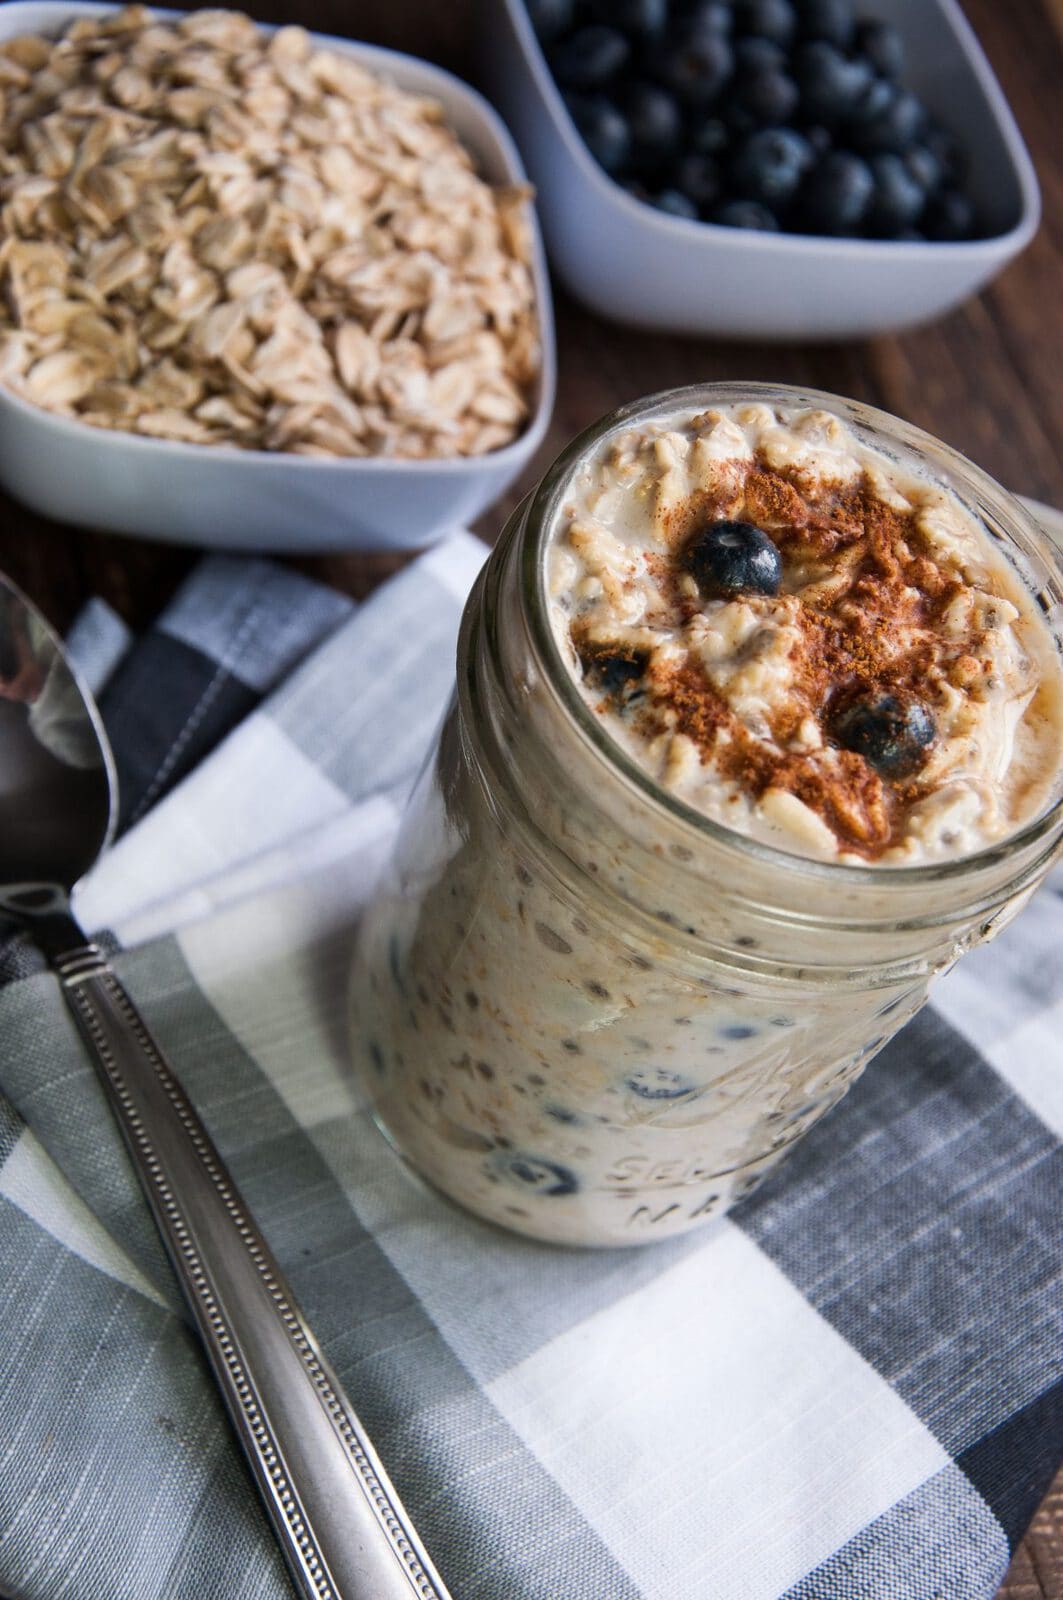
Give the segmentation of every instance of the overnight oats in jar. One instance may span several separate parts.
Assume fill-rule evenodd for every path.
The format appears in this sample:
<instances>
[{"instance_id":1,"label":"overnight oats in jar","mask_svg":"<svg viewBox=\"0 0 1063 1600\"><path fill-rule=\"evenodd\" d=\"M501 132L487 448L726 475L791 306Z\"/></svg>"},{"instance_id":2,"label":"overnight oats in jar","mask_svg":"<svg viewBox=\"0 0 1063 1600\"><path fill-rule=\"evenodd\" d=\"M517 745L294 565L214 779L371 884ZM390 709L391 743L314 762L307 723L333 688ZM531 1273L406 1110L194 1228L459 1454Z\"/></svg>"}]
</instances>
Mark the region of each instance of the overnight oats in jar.
<instances>
[{"instance_id":1,"label":"overnight oats in jar","mask_svg":"<svg viewBox=\"0 0 1063 1600\"><path fill-rule=\"evenodd\" d=\"M757 386L712 385L655 397L610 416L568 447L510 522L465 609L455 698L407 812L394 860L360 930L352 994L357 1073L379 1123L400 1152L435 1186L481 1216L543 1240L609 1247L668 1237L724 1213L836 1102L872 1056L925 1000L930 979L1011 919L1046 873L1063 832L1063 590L1049 544L1006 492L951 450L884 414L822 394Z\"/></svg>"}]
</instances>

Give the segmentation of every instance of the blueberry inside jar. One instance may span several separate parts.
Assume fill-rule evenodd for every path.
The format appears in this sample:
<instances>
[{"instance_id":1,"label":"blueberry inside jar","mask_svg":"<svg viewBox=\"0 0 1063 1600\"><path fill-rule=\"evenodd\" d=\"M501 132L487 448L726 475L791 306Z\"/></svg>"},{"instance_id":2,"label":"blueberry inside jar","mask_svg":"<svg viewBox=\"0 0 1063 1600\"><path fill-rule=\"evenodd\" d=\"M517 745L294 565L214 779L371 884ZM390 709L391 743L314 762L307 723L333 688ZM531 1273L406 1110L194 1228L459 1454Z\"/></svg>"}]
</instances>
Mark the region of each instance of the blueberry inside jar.
<instances>
[{"instance_id":1,"label":"blueberry inside jar","mask_svg":"<svg viewBox=\"0 0 1063 1600\"><path fill-rule=\"evenodd\" d=\"M931 978L1016 911L1045 872L1059 841L1063 692L1059 569L1019 506L967 461L890 417L829 396L719 384L657 397L616 413L570 445L509 524L465 610L454 704L406 816L395 859L360 932L351 994L355 1064L375 1116L400 1152L436 1187L488 1221L552 1242L607 1246L663 1239L721 1216L833 1105L888 1036L922 1004Z\"/></svg>"}]
</instances>

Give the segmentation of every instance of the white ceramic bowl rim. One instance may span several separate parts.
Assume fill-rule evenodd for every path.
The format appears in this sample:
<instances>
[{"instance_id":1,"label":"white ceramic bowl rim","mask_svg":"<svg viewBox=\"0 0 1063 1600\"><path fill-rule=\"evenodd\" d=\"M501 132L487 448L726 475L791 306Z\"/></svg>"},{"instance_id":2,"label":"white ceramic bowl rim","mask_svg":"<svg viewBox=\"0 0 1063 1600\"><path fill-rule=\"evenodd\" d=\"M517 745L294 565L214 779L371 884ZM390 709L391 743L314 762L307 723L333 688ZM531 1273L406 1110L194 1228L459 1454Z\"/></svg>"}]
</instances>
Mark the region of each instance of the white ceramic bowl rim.
<instances>
[{"instance_id":1,"label":"white ceramic bowl rim","mask_svg":"<svg viewBox=\"0 0 1063 1600\"><path fill-rule=\"evenodd\" d=\"M322 466L356 472L412 471L461 475L485 460L503 468L539 445L549 423L555 390L555 357L551 306L541 238L535 222L531 266L541 350L541 366L537 382L538 401L521 433L510 443L484 455L448 457L409 457L384 454L360 457L311 457L290 452L249 449L227 444L206 444L152 437L121 429L101 428L33 404L5 384L0 384L2 401L44 423L61 435L85 436L86 431L99 434L103 441L117 436L132 448L179 460L200 461L205 451L215 458L276 465L299 472L320 472ZM368 59L383 76L393 63L410 64L442 86L458 91L475 109L499 145L511 170L523 173L523 164L512 137L496 111L476 89L445 69L419 57L335 35L310 32L315 44ZM93 0L42 0L33 9L47 12L58 28L80 16L101 16L118 12L122 7ZM166 19L191 14L176 8L151 7L151 16ZM278 25L255 22L259 32L268 36L278 31ZM12 6L0 4L0 16L20 1L12 0Z\"/></svg>"},{"instance_id":2,"label":"white ceramic bowl rim","mask_svg":"<svg viewBox=\"0 0 1063 1600\"><path fill-rule=\"evenodd\" d=\"M977 36L954 0L938 0L964 45L965 58L991 108L1014 169L1021 196L1019 217L1011 228L975 239L958 241L884 240L732 228L695 219L675 217L631 196L597 163L579 134L549 67L522 0L497 0L508 6L527 58L528 65L568 151L584 175L613 204L645 226L658 229L664 237L686 237L709 230L720 243L730 235L745 249L821 254L825 243L839 256L857 261L887 249L890 255L910 258L946 250L958 257L977 254L988 244L1014 243L1019 249L1031 240L1041 220L1041 197L1035 171L1008 104L984 58Z\"/></svg>"}]
</instances>

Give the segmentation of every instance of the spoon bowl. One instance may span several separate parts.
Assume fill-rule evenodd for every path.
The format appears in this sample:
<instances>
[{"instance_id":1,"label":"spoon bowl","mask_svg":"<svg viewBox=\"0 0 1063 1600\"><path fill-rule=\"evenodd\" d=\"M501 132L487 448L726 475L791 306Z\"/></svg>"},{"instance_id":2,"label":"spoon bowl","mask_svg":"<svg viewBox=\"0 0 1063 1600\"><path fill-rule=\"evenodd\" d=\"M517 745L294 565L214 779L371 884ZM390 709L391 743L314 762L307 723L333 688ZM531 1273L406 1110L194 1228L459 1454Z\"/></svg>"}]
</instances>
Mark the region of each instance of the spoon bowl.
<instances>
[{"instance_id":1,"label":"spoon bowl","mask_svg":"<svg viewBox=\"0 0 1063 1600\"><path fill-rule=\"evenodd\" d=\"M100 715L52 629L19 590L0 573L0 904L21 898L46 885L67 895L112 840L117 816L115 767Z\"/></svg>"}]
</instances>

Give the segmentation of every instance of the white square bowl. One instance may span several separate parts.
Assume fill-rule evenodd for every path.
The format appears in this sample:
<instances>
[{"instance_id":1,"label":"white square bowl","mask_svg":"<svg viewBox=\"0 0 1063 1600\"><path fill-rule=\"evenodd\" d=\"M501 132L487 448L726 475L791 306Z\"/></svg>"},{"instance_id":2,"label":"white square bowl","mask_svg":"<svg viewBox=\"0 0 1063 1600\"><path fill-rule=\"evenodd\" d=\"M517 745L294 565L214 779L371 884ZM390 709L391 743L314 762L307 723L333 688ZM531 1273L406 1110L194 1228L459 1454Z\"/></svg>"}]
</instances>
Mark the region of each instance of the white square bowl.
<instances>
[{"instance_id":1,"label":"white square bowl","mask_svg":"<svg viewBox=\"0 0 1063 1600\"><path fill-rule=\"evenodd\" d=\"M539 46L522 0L481 0L484 82L513 131L538 192L540 214L552 263L565 285L592 309L627 324L682 333L762 339L844 339L894 331L938 316L983 285L1029 242L1039 223L1040 197L1034 169L1004 96L956 0L867 0L859 9L896 24L904 39L909 66L905 82L958 138L970 156L970 195L993 231L991 237L955 243L879 241L738 230L669 216L631 197L598 166L575 129Z\"/></svg>"},{"instance_id":2,"label":"white square bowl","mask_svg":"<svg viewBox=\"0 0 1063 1600\"><path fill-rule=\"evenodd\" d=\"M332 460L161 440L98 428L36 408L0 385L0 482L15 497L47 516L80 526L218 548L316 552L339 549L424 547L482 513L522 471L544 437L554 400L556 362L550 292L539 230L533 221L533 273L543 364L526 428L514 442L485 456L423 461L380 457ZM435 97L488 182L508 184L526 181L520 158L503 124L482 96L442 69L399 53L330 36L312 35L315 44L353 56L370 70L415 93ZM16 0L0 6L0 40L26 33L54 34L76 17L106 15L114 6L58 0ZM181 14L158 9L159 18Z\"/></svg>"}]
</instances>

